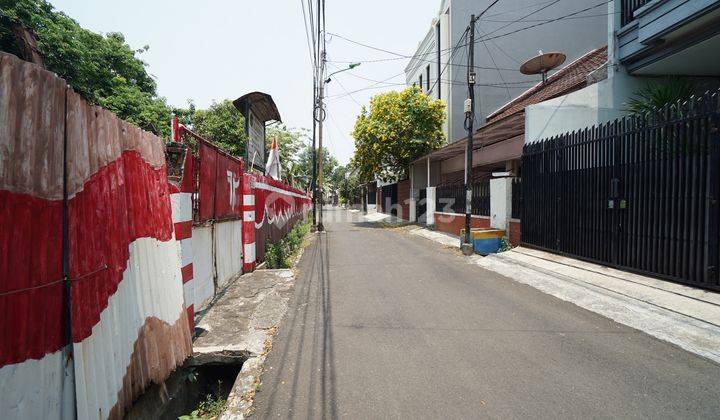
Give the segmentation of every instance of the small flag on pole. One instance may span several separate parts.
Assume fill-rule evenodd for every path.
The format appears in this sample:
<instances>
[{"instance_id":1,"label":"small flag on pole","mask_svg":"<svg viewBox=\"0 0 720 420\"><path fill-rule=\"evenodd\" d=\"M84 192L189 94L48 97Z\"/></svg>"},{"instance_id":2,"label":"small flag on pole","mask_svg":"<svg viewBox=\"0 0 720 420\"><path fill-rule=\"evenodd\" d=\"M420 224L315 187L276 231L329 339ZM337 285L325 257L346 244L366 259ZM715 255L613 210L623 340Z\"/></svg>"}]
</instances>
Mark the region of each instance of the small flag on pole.
<instances>
[{"instance_id":1,"label":"small flag on pole","mask_svg":"<svg viewBox=\"0 0 720 420\"><path fill-rule=\"evenodd\" d=\"M279 152L276 138L273 138L272 146L269 153L268 160L266 166L266 175L276 180L281 180L282 175L281 170L279 156Z\"/></svg>"}]
</instances>

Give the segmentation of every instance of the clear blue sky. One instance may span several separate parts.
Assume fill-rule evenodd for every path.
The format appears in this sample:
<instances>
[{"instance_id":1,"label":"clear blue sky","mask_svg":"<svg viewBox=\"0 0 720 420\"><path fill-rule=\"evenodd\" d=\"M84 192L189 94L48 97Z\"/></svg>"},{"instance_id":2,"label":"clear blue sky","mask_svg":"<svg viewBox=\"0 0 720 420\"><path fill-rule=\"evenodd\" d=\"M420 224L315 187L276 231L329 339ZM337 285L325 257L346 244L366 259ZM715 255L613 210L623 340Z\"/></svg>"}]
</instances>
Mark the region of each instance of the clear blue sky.
<instances>
[{"instance_id":1,"label":"clear blue sky","mask_svg":"<svg viewBox=\"0 0 720 420\"><path fill-rule=\"evenodd\" d=\"M158 84L159 94L176 106L185 106L190 98L199 107L207 107L213 100L234 99L247 92L258 90L271 94L277 103L284 122L291 127L311 127L312 87L312 72L306 41L300 0L268 0L252 1L212 0L203 2L184 0L175 1L139 0L110 1L106 0L50 0L53 5L79 22L84 28L103 33L115 31L124 33L130 46L137 49L147 44L151 50L141 55ZM364 0L360 1L326 0L327 31L394 51L411 55L427 30L440 5L440 0ZM331 153L345 164L351 156L354 148L350 133L361 105L367 104L370 96L385 89L366 90L328 101L329 116L326 120L326 137ZM402 72L408 60L403 59L374 63L367 63L352 71L355 76L348 74L338 75L328 87L328 95L333 95L365 88L374 83L358 77L381 80ZM329 38L328 55L330 60L346 61L388 58L393 56L351 44L338 38ZM404 83L404 76L397 76L392 82Z\"/></svg>"}]
</instances>

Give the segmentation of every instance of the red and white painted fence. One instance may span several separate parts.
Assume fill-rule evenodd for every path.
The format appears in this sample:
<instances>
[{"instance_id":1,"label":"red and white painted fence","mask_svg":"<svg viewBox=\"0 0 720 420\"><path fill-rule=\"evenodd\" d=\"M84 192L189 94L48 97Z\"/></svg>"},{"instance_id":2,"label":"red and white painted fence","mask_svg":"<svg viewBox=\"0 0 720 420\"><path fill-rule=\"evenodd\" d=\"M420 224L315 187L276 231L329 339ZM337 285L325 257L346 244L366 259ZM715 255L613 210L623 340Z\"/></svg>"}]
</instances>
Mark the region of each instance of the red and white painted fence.
<instances>
[{"instance_id":1,"label":"red and white painted fence","mask_svg":"<svg viewBox=\"0 0 720 420\"><path fill-rule=\"evenodd\" d=\"M86 103L53 73L0 52L0 267L0 411L4 419L122 418L132 403L150 384L163 382L190 354L194 311L203 308L228 281L254 268L256 238L266 239L265 225L273 226L269 236L277 239L306 213L310 200L299 191L260 176L243 174L243 163L208 142L202 142L196 155L188 154L184 162L184 176L178 184L168 183L164 141L118 118L108 111Z\"/></svg>"},{"instance_id":2,"label":"red and white painted fence","mask_svg":"<svg viewBox=\"0 0 720 420\"><path fill-rule=\"evenodd\" d=\"M104 109L89 105L53 74L0 52L0 191L3 215L0 224L0 276L0 331L0 381L5 391L0 397L0 410L5 418L120 418L135 398L152 382L160 382L191 353L191 341L184 304L178 246L174 236L162 140L123 121ZM65 304L70 314L62 311Z\"/></svg>"},{"instance_id":3,"label":"red and white painted fence","mask_svg":"<svg viewBox=\"0 0 720 420\"><path fill-rule=\"evenodd\" d=\"M245 194L245 199L254 203L254 220L252 226L254 226L253 238L248 238L245 247L260 261L264 261L265 247L270 242L277 242L289 232L297 222L305 216L311 207L311 201L305 193L297 189L291 188L276 180L259 174L246 174L249 179L249 193Z\"/></svg>"},{"instance_id":4,"label":"red and white painted fence","mask_svg":"<svg viewBox=\"0 0 720 420\"><path fill-rule=\"evenodd\" d=\"M202 310L217 291L223 288L229 281L245 272L254 270L257 262L263 262L265 244L268 239L276 241L283 237L307 212L310 207L310 198L301 191L290 187L280 182L256 173L243 173L243 160L234 157L185 127L179 127L182 141L192 145L194 156L185 160L182 185L189 179L193 180L192 206L194 210L192 234L193 238L193 259L195 290L200 292L196 293L193 301L186 300L187 305L193 304L196 310Z\"/></svg>"}]
</instances>

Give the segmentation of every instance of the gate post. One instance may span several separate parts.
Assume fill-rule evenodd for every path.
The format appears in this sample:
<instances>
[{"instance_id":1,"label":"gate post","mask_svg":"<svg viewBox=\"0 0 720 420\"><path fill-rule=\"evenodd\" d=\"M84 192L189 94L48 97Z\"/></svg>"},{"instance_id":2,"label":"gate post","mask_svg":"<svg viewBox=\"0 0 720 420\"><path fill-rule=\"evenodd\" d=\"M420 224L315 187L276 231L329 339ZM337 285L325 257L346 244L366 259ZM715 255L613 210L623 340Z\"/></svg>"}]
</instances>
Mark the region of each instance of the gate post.
<instances>
[{"instance_id":1,"label":"gate post","mask_svg":"<svg viewBox=\"0 0 720 420\"><path fill-rule=\"evenodd\" d=\"M495 178L490 180L490 224L492 228L503 230L507 230L508 224L511 214L512 199L511 196L511 187L512 178L508 177Z\"/></svg>"},{"instance_id":2,"label":"gate post","mask_svg":"<svg viewBox=\"0 0 720 420\"><path fill-rule=\"evenodd\" d=\"M426 192L426 225L431 226L435 225L435 221L434 214L436 210L436 187L427 187Z\"/></svg>"},{"instance_id":3,"label":"gate post","mask_svg":"<svg viewBox=\"0 0 720 420\"><path fill-rule=\"evenodd\" d=\"M244 172L242 181L243 197L243 220L242 233L243 255L243 272L252 272L255 268L256 257L255 238L255 198L253 184L253 175Z\"/></svg>"}]
</instances>

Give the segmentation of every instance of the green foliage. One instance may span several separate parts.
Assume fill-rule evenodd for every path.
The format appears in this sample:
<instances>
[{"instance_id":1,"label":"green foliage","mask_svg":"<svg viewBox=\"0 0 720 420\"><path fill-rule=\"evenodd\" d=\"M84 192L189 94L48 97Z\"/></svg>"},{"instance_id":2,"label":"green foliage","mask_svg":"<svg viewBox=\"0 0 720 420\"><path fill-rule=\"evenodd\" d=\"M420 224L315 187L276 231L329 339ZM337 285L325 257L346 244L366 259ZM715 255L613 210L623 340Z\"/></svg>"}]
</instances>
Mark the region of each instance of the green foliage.
<instances>
[{"instance_id":1,"label":"green foliage","mask_svg":"<svg viewBox=\"0 0 720 420\"><path fill-rule=\"evenodd\" d=\"M299 179L306 180L303 189L308 185L306 184L312 181L312 146L309 145L302 149L298 155L297 162L297 175ZM327 181L335 171L338 166L338 162L336 158L330 154L327 148L323 147L324 156L323 163L323 169L324 179ZM330 183L326 182L325 183L326 190L330 187Z\"/></svg>"},{"instance_id":2,"label":"green foliage","mask_svg":"<svg viewBox=\"0 0 720 420\"><path fill-rule=\"evenodd\" d=\"M288 268L292 267L296 255L303 243L305 237L309 231L310 227L309 221L302 221L295 226L288 234L277 243L266 243L265 260L268 268Z\"/></svg>"},{"instance_id":3,"label":"green foliage","mask_svg":"<svg viewBox=\"0 0 720 420\"><path fill-rule=\"evenodd\" d=\"M230 100L224 100L220 102L213 102L211 106L205 110L196 110L190 115L193 131L215 143L233 155L240 157L244 156L246 143L245 124L244 118Z\"/></svg>"},{"instance_id":4,"label":"green foliage","mask_svg":"<svg viewBox=\"0 0 720 420\"><path fill-rule=\"evenodd\" d=\"M649 83L644 87L635 92L633 97L627 102L625 110L633 114L640 115L644 115L662 107L668 104L687 101L695 93L695 86L690 80L677 77L672 77L656 83Z\"/></svg>"},{"instance_id":5,"label":"green foliage","mask_svg":"<svg viewBox=\"0 0 720 420\"><path fill-rule=\"evenodd\" d=\"M445 119L445 104L440 100L434 100L424 94L420 88L413 86L399 92L388 92L377 95L371 99L369 113L364 107L356 121L353 133L356 148L353 163L358 168L360 179L369 180L379 177L382 181L405 175L409 165L412 160L442 146L445 142L442 126Z\"/></svg>"},{"instance_id":6,"label":"green foliage","mask_svg":"<svg viewBox=\"0 0 720 420\"><path fill-rule=\"evenodd\" d=\"M148 50L147 45L137 51L130 47L121 33L111 32L104 36L82 28L77 22L63 13L55 10L51 4L43 0L21 0L11 1L3 0L0 16L3 23L0 27L0 49L15 54L20 54L8 22L23 24L30 28L35 35L39 52L42 56L46 68L56 73L70 84L74 90L90 102L107 108L122 118L136 124L145 129L165 136L169 134L170 109L163 98L157 96L155 80L147 73L146 64L137 56Z\"/></svg>"},{"instance_id":7,"label":"green foliage","mask_svg":"<svg viewBox=\"0 0 720 420\"><path fill-rule=\"evenodd\" d=\"M356 169L350 164L344 167L338 167L333 177L339 196L339 200L341 204L356 204L360 195L360 181Z\"/></svg>"},{"instance_id":8,"label":"green foliage","mask_svg":"<svg viewBox=\"0 0 720 420\"><path fill-rule=\"evenodd\" d=\"M189 415L185 415L178 417L178 420L214 419L220 416L224 410L227 404L227 400L222 397L214 397L211 395L207 395L205 400L200 402L197 409L192 411Z\"/></svg>"},{"instance_id":9,"label":"green foliage","mask_svg":"<svg viewBox=\"0 0 720 420\"><path fill-rule=\"evenodd\" d=\"M510 250L513 248L509 241L508 241L507 237L502 237L501 240L500 246L498 250L499 254L501 252L505 252Z\"/></svg>"}]
</instances>

